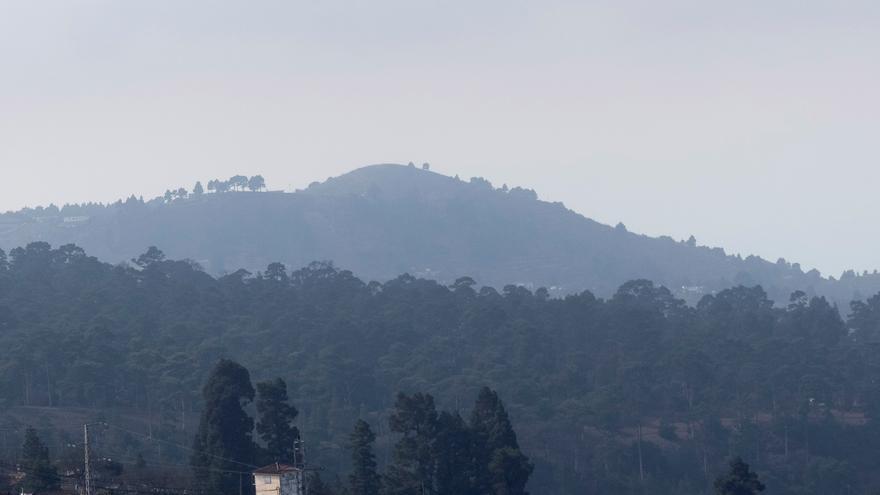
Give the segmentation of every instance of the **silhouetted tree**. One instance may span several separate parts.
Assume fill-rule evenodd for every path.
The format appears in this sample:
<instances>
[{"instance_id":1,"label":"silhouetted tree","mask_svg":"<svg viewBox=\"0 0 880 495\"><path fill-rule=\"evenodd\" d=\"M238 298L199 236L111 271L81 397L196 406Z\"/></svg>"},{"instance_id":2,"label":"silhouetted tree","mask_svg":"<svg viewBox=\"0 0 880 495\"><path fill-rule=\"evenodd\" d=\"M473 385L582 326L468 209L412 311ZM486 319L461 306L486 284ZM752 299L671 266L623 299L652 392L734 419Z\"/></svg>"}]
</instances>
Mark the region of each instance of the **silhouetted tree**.
<instances>
[{"instance_id":1,"label":"silhouetted tree","mask_svg":"<svg viewBox=\"0 0 880 495\"><path fill-rule=\"evenodd\" d=\"M299 430L293 424L298 414L297 409L288 403L287 385L280 377L274 380L257 383L257 394L256 407L259 418L256 429L261 438L266 444L266 462L282 462L293 463L297 462L294 449L295 442L300 438Z\"/></svg>"},{"instance_id":2,"label":"silhouetted tree","mask_svg":"<svg viewBox=\"0 0 880 495\"><path fill-rule=\"evenodd\" d=\"M59 489L60 479L55 468L50 461L48 449L38 436L35 429L28 427L25 433L25 437L22 449L22 455L20 463L24 476L21 482L21 487L23 491L31 493Z\"/></svg>"},{"instance_id":3,"label":"silhouetted tree","mask_svg":"<svg viewBox=\"0 0 880 495\"><path fill-rule=\"evenodd\" d=\"M468 426L458 413L452 413L444 411L438 415L436 439L433 446L436 468L436 489L438 494L475 495L480 495L476 488L477 466L475 462L475 438Z\"/></svg>"},{"instance_id":4,"label":"silhouetted tree","mask_svg":"<svg viewBox=\"0 0 880 495\"><path fill-rule=\"evenodd\" d=\"M197 196L199 196L203 194L204 193L204 189L201 182L197 181L194 186L193 189L193 194Z\"/></svg>"},{"instance_id":5,"label":"silhouetted tree","mask_svg":"<svg viewBox=\"0 0 880 495\"><path fill-rule=\"evenodd\" d=\"M8 260L6 252L2 249L0 249L0 271L4 271L8 269Z\"/></svg>"},{"instance_id":6,"label":"silhouetted tree","mask_svg":"<svg viewBox=\"0 0 880 495\"><path fill-rule=\"evenodd\" d=\"M377 465L373 451L373 443L376 438L368 423L362 420L358 420L350 437L350 447L352 455L352 472L349 476L349 482L351 495L379 495L381 486L381 479L377 471Z\"/></svg>"},{"instance_id":7,"label":"silhouetted tree","mask_svg":"<svg viewBox=\"0 0 880 495\"><path fill-rule=\"evenodd\" d=\"M496 392L484 386L480 391L472 412L470 426L474 433L476 441L477 485L481 493L487 493L517 495L526 494L525 486L533 470L533 466L525 455L520 452L518 441L503 404Z\"/></svg>"},{"instance_id":8,"label":"silhouetted tree","mask_svg":"<svg viewBox=\"0 0 880 495\"><path fill-rule=\"evenodd\" d=\"M283 282L288 280L288 277L285 265L277 262L273 262L267 266L264 276L266 279L273 280L279 282Z\"/></svg>"},{"instance_id":9,"label":"silhouetted tree","mask_svg":"<svg viewBox=\"0 0 880 495\"><path fill-rule=\"evenodd\" d=\"M255 192L262 190L265 186L265 182L264 178L260 175L255 175L249 179L247 185L248 189Z\"/></svg>"},{"instance_id":10,"label":"silhouetted tree","mask_svg":"<svg viewBox=\"0 0 880 495\"><path fill-rule=\"evenodd\" d=\"M201 488L207 492L228 495L235 495L241 490L248 490L252 485L248 483L241 487L241 477L234 473L248 469L253 461L256 448L252 438L254 423L244 410L244 406L253 400L255 392L251 384L249 372L236 362L224 359L217 364L203 389L204 408L194 443L194 453L191 459L194 475Z\"/></svg>"},{"instance_id":11,"label":"silhouetted tree","mask_svg":"<svg viewBox=\"0 0 880 495\"><path fill-rule=\"evenodd\" d=\"M236 175L231 177L228 182L230 186L234 189L239 190L243 190L247 187L248 183L248 178L243 175Z\"/></svg>"},{"instance_id":12,"label":"silhouetted tree","mask_svg":"<svg viewBox=\"0 0 880 495\"><path fill-rule=\"evenodd\" d=\"M433 397L428 394L417 393L410 396L400 392L397 397L394 410L389 419L390 430L402 436L395 446L393 454L394 459L386 474L385 485L389 494L426 494L435 493L436 460L434 454L433 447L437 426L437 414Z\"/></svg>"},{"instance_id":13,"label":"silhouetted tree","mask_svg":"<svg viewBox=\"0 0 880 495\"><path fill-rule=\"evenodd\" d=\"M154 264L165 260L165 254L155 246L150 246L147 251L136 258L131 260L134 264L144 269Z\"/></svg>"},{"instance_id":14,"label":"silhouetted tree","mask_svg":"<svg viewBox=\"0 0 880 495\"><path fill-rule=\"evenodd\" d=\"M749 465L744 462L741 458L737 457L730 462L729 471L715 480L714 485L716 495L754 495L764 491L765 487L759 480L757 474L751 471Z\"/></svg>"}]
</instances>

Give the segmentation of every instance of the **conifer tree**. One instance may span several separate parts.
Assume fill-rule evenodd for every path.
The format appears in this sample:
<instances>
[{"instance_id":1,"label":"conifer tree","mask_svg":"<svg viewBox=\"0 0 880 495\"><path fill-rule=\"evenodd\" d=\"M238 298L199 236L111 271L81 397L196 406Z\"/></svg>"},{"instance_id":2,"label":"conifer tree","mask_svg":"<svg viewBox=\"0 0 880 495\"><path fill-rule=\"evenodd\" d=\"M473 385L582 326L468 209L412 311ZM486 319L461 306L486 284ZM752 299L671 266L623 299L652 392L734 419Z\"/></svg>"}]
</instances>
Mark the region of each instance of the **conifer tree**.
<instances>
[{"instance_id":1,"label":"conifer tree","mask_svg":"<svg viewBox=\"0 0 880 495\"><path fill-rule=\"evenodd\" d=\"M8 267L8 261L7 256L4 250L0 248L0 271L5 271Z\"/></svg>"},{"instance_id":2,"label":"conifer tree","mask_svg":"<svg viewBox=\"0 0 880 495\"><path fill-rule=\"evenodd\" d=\"M391 431L402 435L394 450L394 462L388 469L385 480L386 491L390 494L436 494L435 486L436 460L434 449L434 442L438 419L433 397L429 394L416 393L411 396L401 393L397 397L394 411L388 420Z\"/></svg>"},{"instance_id":3,"label":"conifer tree","mask_svg":"<svg viewBox=\"0 0 880 495\"><path fill-rule=\"evenodd\" d=\"M24 473L24 477L21 483L21 487L24 492L32 493L40 491L46 491L58 489L60 483L56 468L51 464L48 449L39 437L35 429L28 427L25 433L25 438L22 448L21 468Z\"/></svg>"},{"instance_id":4,"label":"conifer tree","mask_svg":"<svg viewBox=\"0 0 880 495\"><path fill-rule=\"evenodd\" d=\"M717 478L714 483L715 491L716 495L755 495L763 491L765 487L759 480L757 474L751 471L749 465L743 461L739 456L730 462L730 466L727 473Z\"/></svg>"},{"instance_id":5,"label":"conifer tree","mask_svg":"<svg viewBox=\"0 0 880 495\"><path fill-rule=\"evenodd\" d=\"M368 423L362 420L358 420L350 437L350 447L352 454L352 464L353 470L349 477L351 495L379 495L381 486L381 479L377 471L377 465L373 451L373 443L376 438Z\"/></svg>"},{"instance_id":6,"label":"conifer tree","mask_svg":"<svg viewBox=\"0 0 880 495\"><path fill-rule=\"evenodd\" d=\"M295 457L295 442L301 437L298 428L293 423L298 414L297 409L288 403L287 385L283 379L277 378L273 380L257 383L257 394L256 407L259 418L256 429L261 438L266 444L266 462L283 462L294 463L299 461Z\"/></svg>"},{"instance_id":7,"label":"conifer tree","mask_svg":"<svg viewBox=\"0 0 880 495\"><path fill-rule=\"evenodd\" d=\"M441 494L470 495L484 495L476 489L476 467L474 462L475 446L474 436L467 424L458 413L444 412L439 413L437 433L434 443L437 493Z\"/></svg>"},{"instance_id":8,"label":"conifer tree","mask_svg":"<svg viewBox=\"0 0 880 495\"><path fill-rule=\"evenodd\" d=\"M224 359L217 364L203 389L204 408L194 443L194 453L191 459L194 474L202 490L208 493L227 495L237 495L241 489L247 491L253 484L242 482L240 476L234 472L247 470L252 463L256 447L252 438L254 423L244 410L244 406L253 400L255 394L248 371L238 363Z\"/></svg>"},{"instance_id":9,"label":"conifer tree","mask_svg":"<svg viewBox=\"0 0 880 495\"><path fill-rule=\"evenodd\" d=\"M516 435L503 404L496 392L485 386L479 394L472 413L470 425L476 442L475 452L477 485L479 493L486 493L510 495L526 495L525 487L534 467L526 456L520 451Z\"/></svg>"}]
</instances>

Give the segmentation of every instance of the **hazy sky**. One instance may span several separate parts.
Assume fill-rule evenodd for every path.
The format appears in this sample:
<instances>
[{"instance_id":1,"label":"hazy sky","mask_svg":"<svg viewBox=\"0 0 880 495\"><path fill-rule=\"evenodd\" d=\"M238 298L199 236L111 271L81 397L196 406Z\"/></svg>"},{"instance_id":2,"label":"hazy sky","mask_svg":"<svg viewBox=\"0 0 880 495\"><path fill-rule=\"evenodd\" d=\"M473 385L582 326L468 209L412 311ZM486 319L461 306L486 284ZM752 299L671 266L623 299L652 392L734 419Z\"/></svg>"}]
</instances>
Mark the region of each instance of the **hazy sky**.
<instances>
[{"instance_id":1,"label":"hazy sky","mask_svg":"<svg viewBox=\"0 0 880 495\"><path fill-rule=\"evenodd\" d=\"M535 188L543 199L563 202L571 208L605 223L624 222L631 231L685 238L693 233L700 243L775 259L781 256L836 276L843 268L880 269L880 229L877 223L880 177L880 1L676 1L384 1L0 0L0 210L52 203L113 200L132 193L152 197L173 186L191 187L195 180L261 172L273 188L296 188L368 163L428 161L440 172Z\"/></svg>"}]
</instances>

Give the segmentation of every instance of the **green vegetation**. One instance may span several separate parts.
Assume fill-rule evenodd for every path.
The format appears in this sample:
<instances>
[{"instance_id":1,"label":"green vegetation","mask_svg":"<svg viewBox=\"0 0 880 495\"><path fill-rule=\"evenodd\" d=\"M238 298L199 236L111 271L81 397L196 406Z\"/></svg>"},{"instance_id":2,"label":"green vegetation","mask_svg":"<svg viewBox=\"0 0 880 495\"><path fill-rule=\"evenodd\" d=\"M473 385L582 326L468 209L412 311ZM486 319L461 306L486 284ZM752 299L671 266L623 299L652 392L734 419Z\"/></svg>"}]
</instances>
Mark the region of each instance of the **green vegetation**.
<instances>
[{"instance_id":1,"label":"green vegetation","mask_svg":"<svg viewBox=\"0 0 880 495\"><path fill-rule=\"evenodd\" d=\"M56 467L50 461L48 448L44 444L37 434L36 430L32 428L26 428L25 437L20 462L20 468L24 476L20 484L22 492L31 493L49 491L59 488L60 482Z\"/></svg>"},{"instance_id":2,"label":"green vegetation","mask_svg":"<svg viewBox=\"0 0 880 495\"><path fill-rule=\"evenodd\" d=\"M737 457L731 461L729 472L725 475L717 478L714 484L716 495L756 495L764 491L765 487L759 480L757 475L750 471L750 467L741 458Z\"/></svg>"},{"instance_id":3,"label":"green vegetation","mask_svg":"<svg viewBox=\"0 0 880 495\"><path fill-rule=\"evenodd\" d=\"M784 302L795 289L842 305L880 291L880 274L846 271L834 279L782 259L770 261L754 256L729 255L719 247L700 246L695 238L676 240L666 237L653 238L598 223L567 209L563 204L540 201L534 190L493 186L489 181L478 177L463 181L412 166L381 165L362 168L293 193L271 192L255 194L248 192L265 189L263 177L237 175L226 180L208 180L205 194L199 187L170 189L166 196L145 201L134 197L109 205L88 204L40 207L0 215L0 247L9 249L35 241L46 241L56 245L75 243L101 259L115 264L138 256L147 245L159 245L171 258L196 260L212 275L231 273L241 268L255 272L276 261L295 268L316 260L331 260L370 280L388 281L404 272L450 285L459 277L472 276L482 284L500 287L513 283L532 288L547 287L552 296L563 296L588 290L598 297L611 297L619 285L627 280L647 279L670 288L675 296L695 305L702 296L737 286L762 286L772 300Z\"/></svg>"},{"instance_id":4,"label":"green vegetation","mask_svg":"<svg viewBox=\"0 0 880 495\"><path fill-rule=\"evenodd\" d=\"M379 495L381 488L381 479L377 467L373 446L376 438L369 424L359 418L351 435L349 448L352 454L352 471L349 477L350 490L352 495Z\"/></svg>"},{"instance_id":5,"label":"green vegetation","mask_svg":"<svg viewBox=\"0 0 880 495\"><path fill-rule=\"evenodd\" d=\"M209 493L230 494L239 493L242 488L240 477L234 472L244 470L253 465L257 457L257 449L252 437L254 422L242 408L253 400L255 394L248 371L237 363L227 360L221 360L214 370L203 389L204 408L193 446L194 453L191 461L198 486Z\"/></svg>"},{"instance_id":6,"label":"green vegetation","mask_svg":"<svg viewBox=\"0 0 880 495\"><path fill-rule=\"evenodd\" d=\"M880 443L880 387L876 379L880 366L880 295L852 303L844 320L833 303L798 291L776 306L760 287L736 287L707 296L691 307L662 287L641 279L625 283L607 300L586 292L561 298L511 285L497 291L463 278L448 286L406 275L384 283L361 281L351 273L320 262L292 272L278 263L255 275L242 270L214 279L190 261L173 261L152 248L130 265L103 264L77 247L36 243L11 251L0 277L0 395L5 414L21 418L21 406L70 416L85 407L121 419L129 410L141 414L156 439L192 438L183 417L203 416L195 445L226 450L225 459L242 460L255 425L247 418L255 400L296 424L309 448L309 463L324 466L325 486L353 472L349 451L352 425L362 418L375 428L374 454L388 487L427 483L445 487L457 480L442 474L475 468L460 457L440 454L439 445L458 453L469 447L485 471L473 477L484 486L518 488L526 477L532 494L582 493L653 494L711 493L716 477L727 469L727 459L738 454L753 467L772 494L862 493L880 488L880 461L874 453ZM185 460L186 455L169 447L148 449L138 438L108 435L101 440L104 451L125 451L125 473L135 472L137 455L143 452L145 469ZM221 376L213 371L221 358L234 359L252 371L256 382L282 377L299 414L277 408L284 396L279 386L269 386L264 398L253 389L247 371L227 364ZM241 418L235 429L214 428L217 410ZM479 404L465 422L457 412L476 396ZM196 466L232 467L222 459L193 459ZM68 459L61 440L52 440L56 460ZM289 438L292 430L277 431L260 439ZM477 432L483 447L470 445L467 432ZM220 478L208 481L222 487L239 481ZM480 390L487 384L504 399L504 407L493 393ZM256 424L282 424L267 417Z\"/></svg>"}]
</instances>

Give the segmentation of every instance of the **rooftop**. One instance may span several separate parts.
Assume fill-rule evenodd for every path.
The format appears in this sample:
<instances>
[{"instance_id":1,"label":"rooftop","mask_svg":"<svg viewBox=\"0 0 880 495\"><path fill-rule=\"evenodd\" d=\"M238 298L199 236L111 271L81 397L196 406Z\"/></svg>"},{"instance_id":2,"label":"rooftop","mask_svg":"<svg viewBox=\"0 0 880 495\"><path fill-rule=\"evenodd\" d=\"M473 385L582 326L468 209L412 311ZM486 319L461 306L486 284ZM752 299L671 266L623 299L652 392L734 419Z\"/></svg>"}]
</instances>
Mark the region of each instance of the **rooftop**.
<instances>
[{"instance_id":1,"label":"rooftop","mask_svg":"<svg viewBox=\"0 0 880 495\"><path fill-rule=\"evenodd\" d=\"M296 472L302 470L292 465L280 463L274 463L258 469L253 472L255 474L274 475L278 475L291 472Z\"/></svg>"}]
</instances>

